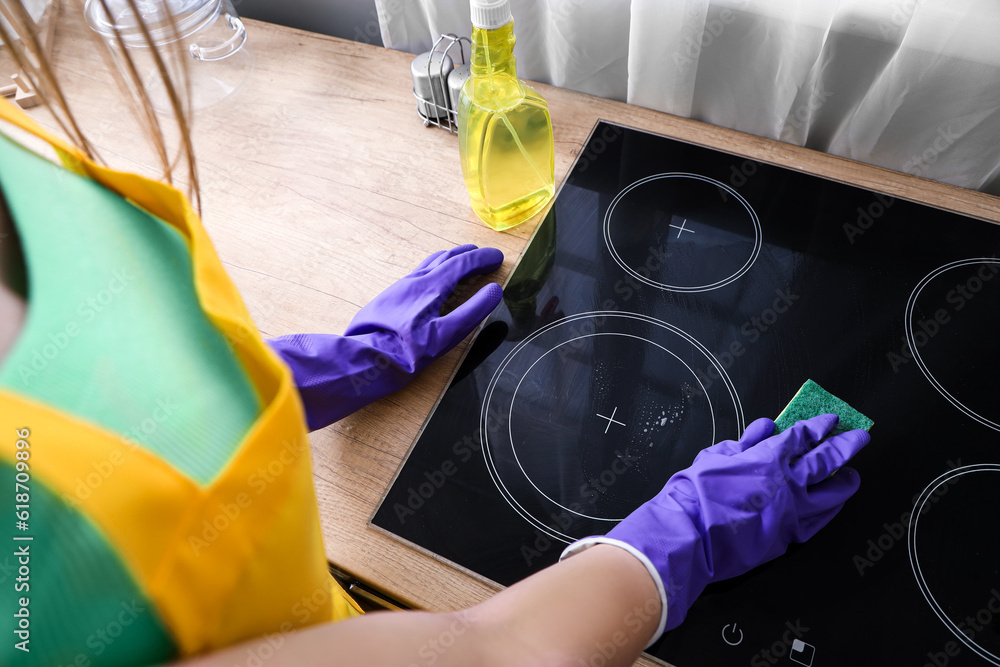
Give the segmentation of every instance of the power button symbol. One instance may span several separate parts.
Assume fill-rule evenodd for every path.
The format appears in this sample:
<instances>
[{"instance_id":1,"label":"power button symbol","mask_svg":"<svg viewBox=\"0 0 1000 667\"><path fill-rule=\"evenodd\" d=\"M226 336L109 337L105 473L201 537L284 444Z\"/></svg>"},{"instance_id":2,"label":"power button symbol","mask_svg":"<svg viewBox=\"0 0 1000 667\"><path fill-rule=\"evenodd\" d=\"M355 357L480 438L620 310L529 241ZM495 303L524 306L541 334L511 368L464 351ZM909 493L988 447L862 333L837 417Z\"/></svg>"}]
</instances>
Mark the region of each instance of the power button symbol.
<instances>
[{"instance_id":1,"label":"power button symbol","mask_svg":"<svg viewBox=\"0 0 1000 667\"><path fill-rule=\"evenodd\" d=\"M743 640L743 634L742 630L738 628L736 622L725 626L722 630L722 637L725 643L731 646L739 645Z\"/></svg>"}]
</instances>

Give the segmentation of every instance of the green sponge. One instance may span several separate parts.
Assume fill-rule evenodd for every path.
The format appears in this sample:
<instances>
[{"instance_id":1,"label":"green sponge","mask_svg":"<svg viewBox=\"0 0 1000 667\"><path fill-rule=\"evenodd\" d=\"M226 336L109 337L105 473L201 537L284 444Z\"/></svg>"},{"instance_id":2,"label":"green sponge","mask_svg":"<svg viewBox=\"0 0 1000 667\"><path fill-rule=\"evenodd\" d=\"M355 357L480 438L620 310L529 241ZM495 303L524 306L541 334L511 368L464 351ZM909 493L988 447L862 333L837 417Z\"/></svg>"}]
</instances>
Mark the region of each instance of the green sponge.
<instances>
[{"instance_id":1,"label":"green sponge","mask_svg":"<svg viewBox=\"0 0 1000 667\"><path fill-rule=\"evenodd\" d=\"M873 421L853 408L849 404L826 391L811 379L805 382L775 421L775 435L793 426L796 422L822 414L836 414L840 418L838 424L830 435L835 435L849 430L858 429L868 430L873 426Z\"/></svg>"}]
</instances>

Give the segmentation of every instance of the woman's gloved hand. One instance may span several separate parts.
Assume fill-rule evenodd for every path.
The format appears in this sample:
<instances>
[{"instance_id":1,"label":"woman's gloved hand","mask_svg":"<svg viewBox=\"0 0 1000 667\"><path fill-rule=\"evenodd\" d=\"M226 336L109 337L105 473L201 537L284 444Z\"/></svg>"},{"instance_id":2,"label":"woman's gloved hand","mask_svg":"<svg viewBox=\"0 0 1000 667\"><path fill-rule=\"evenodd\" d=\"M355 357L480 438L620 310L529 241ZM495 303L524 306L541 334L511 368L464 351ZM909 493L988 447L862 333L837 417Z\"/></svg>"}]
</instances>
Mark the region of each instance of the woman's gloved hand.
<instances>
[{"instance_id":1,"label":"woman's gloved hand","mask_svg":"<svg viewBox=\"0 0 1000 667\"><path fill-rule=\"evenodd\" d=\"M291 368L304 405L310 430L321 428L405 386L419 371L463 340L502 300L502 289L495 283L489 284L448 314L440 315L441 306L462 278L495 271L502 263L504 255L497 249L465 245L429 256L410 274L396 282L359 311L342 335L318 334L296 334L266 341Z\"/></svg>"},{"instance_id":2,"label":"woman's gloved hand","mask_svg":"<svg viewBox=\"0 0 1000 667\"><path fill-rule=\"evenodd\" d=\"M773 436L774 422L766 418L753 422L738 441L723 441L700 452L690 467L673 475L659 494L634 511L604 537L587 538L568 546L563 558L596 543L611 543L626 549L642 560L653 576L665 604L654 641L666 630L677 628L700 593L710 583L737 576L784 553L791 542L805 542L829 522L860 486L859 473L843 465L870 441L867 431L847 431L821 442L839 421L837 415L823 415L799 422L782 433Z\"/></svg>"}]
</instances>

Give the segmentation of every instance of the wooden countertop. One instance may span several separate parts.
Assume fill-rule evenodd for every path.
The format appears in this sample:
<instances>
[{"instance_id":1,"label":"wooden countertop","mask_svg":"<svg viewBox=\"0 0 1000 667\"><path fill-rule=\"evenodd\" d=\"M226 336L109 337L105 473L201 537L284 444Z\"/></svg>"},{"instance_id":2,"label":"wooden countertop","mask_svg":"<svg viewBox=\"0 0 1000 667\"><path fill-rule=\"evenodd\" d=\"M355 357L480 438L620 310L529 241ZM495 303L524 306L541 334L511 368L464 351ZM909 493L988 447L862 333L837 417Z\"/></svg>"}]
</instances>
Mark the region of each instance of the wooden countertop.
<instances>
[{"instance_id":1,"label":"wooden countertop","mask_svg":"<svg viewBox=\"0 0 1000 667\"><path fill-rule=\"evenodd\" d=\"M250 82L239 95L195 116L195 143L201 171L205 225L260 329L268 336L299 332L341 332L358 309L434 251L465 243L499 247L507 258L492 280L505 281L538 220L498 234L478 221L469 206L460 170L456 137L438 128L425 128L416 115L409 70L412 55L253 21L246 22L257 65ZM339 568L413 606L439 611L475 604L495 592L494 587L368 528L368 521L465 350L467 342L426 370L411 386L312 436L315 478L329 559ZM603 119L991 220L1000 222L1000 199L773 141L600 98L540 85L551 107L556 143L556 180L561 184L597 119ZM114 89L85 36L83 19L64 14L56 32L55 61L69 83L67 95L83 125L113 166L147 172L154 161L142 151L139 130L130 126L123 106L110 104ZM51 127L51 117L37 108L32 115ZM463 289L471 294L485 279Z\"/></svg>"}]
</instances>

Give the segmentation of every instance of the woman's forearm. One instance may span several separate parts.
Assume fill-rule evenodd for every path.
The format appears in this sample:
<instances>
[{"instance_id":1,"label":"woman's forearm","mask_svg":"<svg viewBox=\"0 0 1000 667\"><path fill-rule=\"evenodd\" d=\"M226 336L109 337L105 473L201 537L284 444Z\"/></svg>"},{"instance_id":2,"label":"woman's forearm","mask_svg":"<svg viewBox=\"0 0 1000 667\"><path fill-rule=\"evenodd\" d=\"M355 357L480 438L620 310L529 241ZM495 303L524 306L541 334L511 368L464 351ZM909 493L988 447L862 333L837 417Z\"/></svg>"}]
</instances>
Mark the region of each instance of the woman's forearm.
<instances>
[{"instance_id":1,"label":"woman's forearm","mask_svg":"<svg viewBox=\"0 0 1000 667\"><path fill-rule=\"evenodd\" d=\"M310 667L324 665L429 667L515 665L519 667L547 666L631 665L653 634L660 617L660 600L654 581L640 561L620 548L599 544L504 590L476 607L454 613L404 612L380 612L338 623L319 626L275 638L251 642L182 664L186 667L228 667L251 664L265 656L270 667Z\"/></svg>"}]
</instances>

